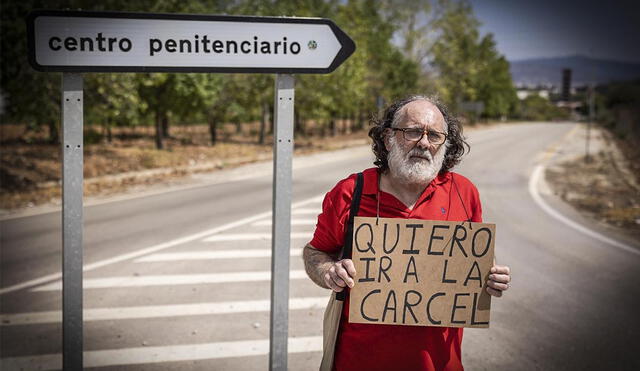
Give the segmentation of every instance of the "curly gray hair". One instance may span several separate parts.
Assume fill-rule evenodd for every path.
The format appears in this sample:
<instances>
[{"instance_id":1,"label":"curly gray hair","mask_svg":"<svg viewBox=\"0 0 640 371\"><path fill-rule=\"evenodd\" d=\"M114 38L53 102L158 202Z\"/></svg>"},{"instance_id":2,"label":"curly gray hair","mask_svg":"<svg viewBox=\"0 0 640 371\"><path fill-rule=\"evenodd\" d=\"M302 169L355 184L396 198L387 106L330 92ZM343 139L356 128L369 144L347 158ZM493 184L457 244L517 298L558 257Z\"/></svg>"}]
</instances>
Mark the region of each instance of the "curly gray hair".
<instances>
[{"instance_id":1,"label":"curly gray hair","mask_svg":"<svg viewBox=\"0 0 640 371\"><path fill-rule=\"evenodd\" d=\"M394 102L386 108L381 118L375 117L371 120L372 126L368 134L373 141L372 145L372 149L376 157L374 163L383 173L388 170L388 152L384 142L386 129L396 126L401 117L400 112L403 107L412 102L418 100L424 100L433 104L438 108L444 117L447 134L447 144L445 156L440 172L448 171L460 162L461 158L465 153L470 151L470 146L464 139L462 125L458 119L450 113L444 104L434 97L428 97L420 95L412 95Z\"/></svg>"}]
</instances>

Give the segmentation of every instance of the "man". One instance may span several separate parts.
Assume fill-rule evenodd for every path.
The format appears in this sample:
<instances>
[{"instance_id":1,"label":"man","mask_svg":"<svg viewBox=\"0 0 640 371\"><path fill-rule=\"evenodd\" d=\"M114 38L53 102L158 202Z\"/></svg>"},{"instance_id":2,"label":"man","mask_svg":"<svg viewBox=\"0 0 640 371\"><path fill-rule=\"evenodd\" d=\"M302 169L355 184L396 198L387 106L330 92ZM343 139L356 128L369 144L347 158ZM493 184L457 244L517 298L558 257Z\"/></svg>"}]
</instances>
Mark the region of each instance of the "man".
<instances>
[{"instance_id":1,"label":"man","mask_svg":"<svg viewBox=\"0 0 640 371\"><path fill-rule=\"evenodd\" d=\"M480 198L476 187L466 178L450 171L459 161L468 146L463 137L461 124L437 101L421 96L412 96L388 106L381 120L376 120L369 133L373 141L376 168L363 170L364 182L358 216L374 216L396 218L482 222ZM344 305L335 349L334 370L461 370L461 346L463 330L459 328L383 325L348 323L348 297ZM351 259L337 259L344 243L344 237L356 176L352 175L338 183L325 197L313 239L304 249L303 257L308 275L319 286L338 292L354 286L355 269ZM510 274L508 266L493 265L487 286L488 293L499 298L509 286Z\"/></svg>"}]
</instances>

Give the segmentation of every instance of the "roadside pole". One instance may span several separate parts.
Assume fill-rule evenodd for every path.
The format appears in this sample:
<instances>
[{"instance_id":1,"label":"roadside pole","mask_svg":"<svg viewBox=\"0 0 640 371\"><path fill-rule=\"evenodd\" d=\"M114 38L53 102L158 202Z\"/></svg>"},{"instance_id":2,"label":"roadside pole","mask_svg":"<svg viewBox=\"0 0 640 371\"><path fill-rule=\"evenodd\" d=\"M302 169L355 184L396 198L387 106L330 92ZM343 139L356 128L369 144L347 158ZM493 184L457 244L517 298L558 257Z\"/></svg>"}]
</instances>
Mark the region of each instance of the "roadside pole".
<instances>
[{"instance_id":1,"label":"roadside pole","mask_svg":"<svg viewBox=\"0 0 640 371\"><path fill-rule=\"evenodd\" d=\"M83 76L78 73L62 73L62 108L61 112L62 126L62 199L63 255L62 284L63 306L63 370L83 370L83 364L83 293L82 289L83 245Z\"/></svg>"},{"instance_id":2,"label":"roadside pole","mask_svg":"<svg viewBox=\"0 0 640 371\"><path fill-rule=\"evenodd\" d=\"M289 267L291 223L292 169L294 102L294 76L286 74L276 74L275 85L274 120L273 194L272 203L272 240L270 336L269 369L273 371L286 371L288 354L288 312L289 290Z\"/></svg>"},{"instance_id":3,"label":"roadside pole","mask_svg":"<svg viewBox=\"0 0 640 371\"><path fill-rule=\"evenodd\" d=\"M587 125L586 140L586 146L585 150L586 150L585 162L589 163L590 159L590 153L589 155L590 150L589 145L590 147L590 136L591 126L593 122L595 117L594 112L594 96L595 90L593 85L590 85L589 90L589 117Z\"/></svg>"}]
</instances>

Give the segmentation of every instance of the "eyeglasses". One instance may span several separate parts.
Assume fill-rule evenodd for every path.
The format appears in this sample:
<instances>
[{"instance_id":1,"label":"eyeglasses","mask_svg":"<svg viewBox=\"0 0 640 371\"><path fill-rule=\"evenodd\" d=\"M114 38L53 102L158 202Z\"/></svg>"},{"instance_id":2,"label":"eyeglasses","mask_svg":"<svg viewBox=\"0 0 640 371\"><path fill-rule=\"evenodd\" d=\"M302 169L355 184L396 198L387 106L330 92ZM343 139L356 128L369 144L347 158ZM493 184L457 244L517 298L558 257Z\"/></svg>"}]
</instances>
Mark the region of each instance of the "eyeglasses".
<instances>
[{"instance_id":1,"label":"eyeglasses","mask_svg":"<svg viewBox=\"0 0 640 371\"><path fill-rule=\"evenodd\" d=\"M396 131L402 131L405 140L413 142L417 142L421 140L426 133L427 139L431 144L438 145L443 144L446 140L447 134L436 131L428 130L417 128L390 128L391 130Z\"/></svg>"}]
</instances>

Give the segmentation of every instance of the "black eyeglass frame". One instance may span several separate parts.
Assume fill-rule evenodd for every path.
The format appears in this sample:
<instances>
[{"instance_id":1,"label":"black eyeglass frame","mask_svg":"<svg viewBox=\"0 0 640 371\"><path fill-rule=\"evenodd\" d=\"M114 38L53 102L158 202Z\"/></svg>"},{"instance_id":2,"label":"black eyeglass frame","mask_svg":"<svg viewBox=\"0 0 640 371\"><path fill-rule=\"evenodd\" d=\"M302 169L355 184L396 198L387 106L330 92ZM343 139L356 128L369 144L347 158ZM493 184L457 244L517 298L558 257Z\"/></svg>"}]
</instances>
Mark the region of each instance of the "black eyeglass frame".
<instances>
[{"instance_id":1,"label":"black eyeglass frame","mask_svg":"<svg viewBox=\"0 0 640 371\"><path fill-rule=\"evenodd\" d=\"M446 142L448 135L448 134L433 130L426 129L412 128L396 128L392 127L388 129L390 129L394 131L402 131L403 135L403 137L406 141L415 142L419 142L423 138L426 133L427 135L431 132L440 134L444 136L444 140L438 143L431 142L427 136L429 143L436 145L440 145ZM408 139L406 136L406 132L409 131L415 131L418 130L422 130L422 135L416 140Z\"/></svg>"}]
</instances>

